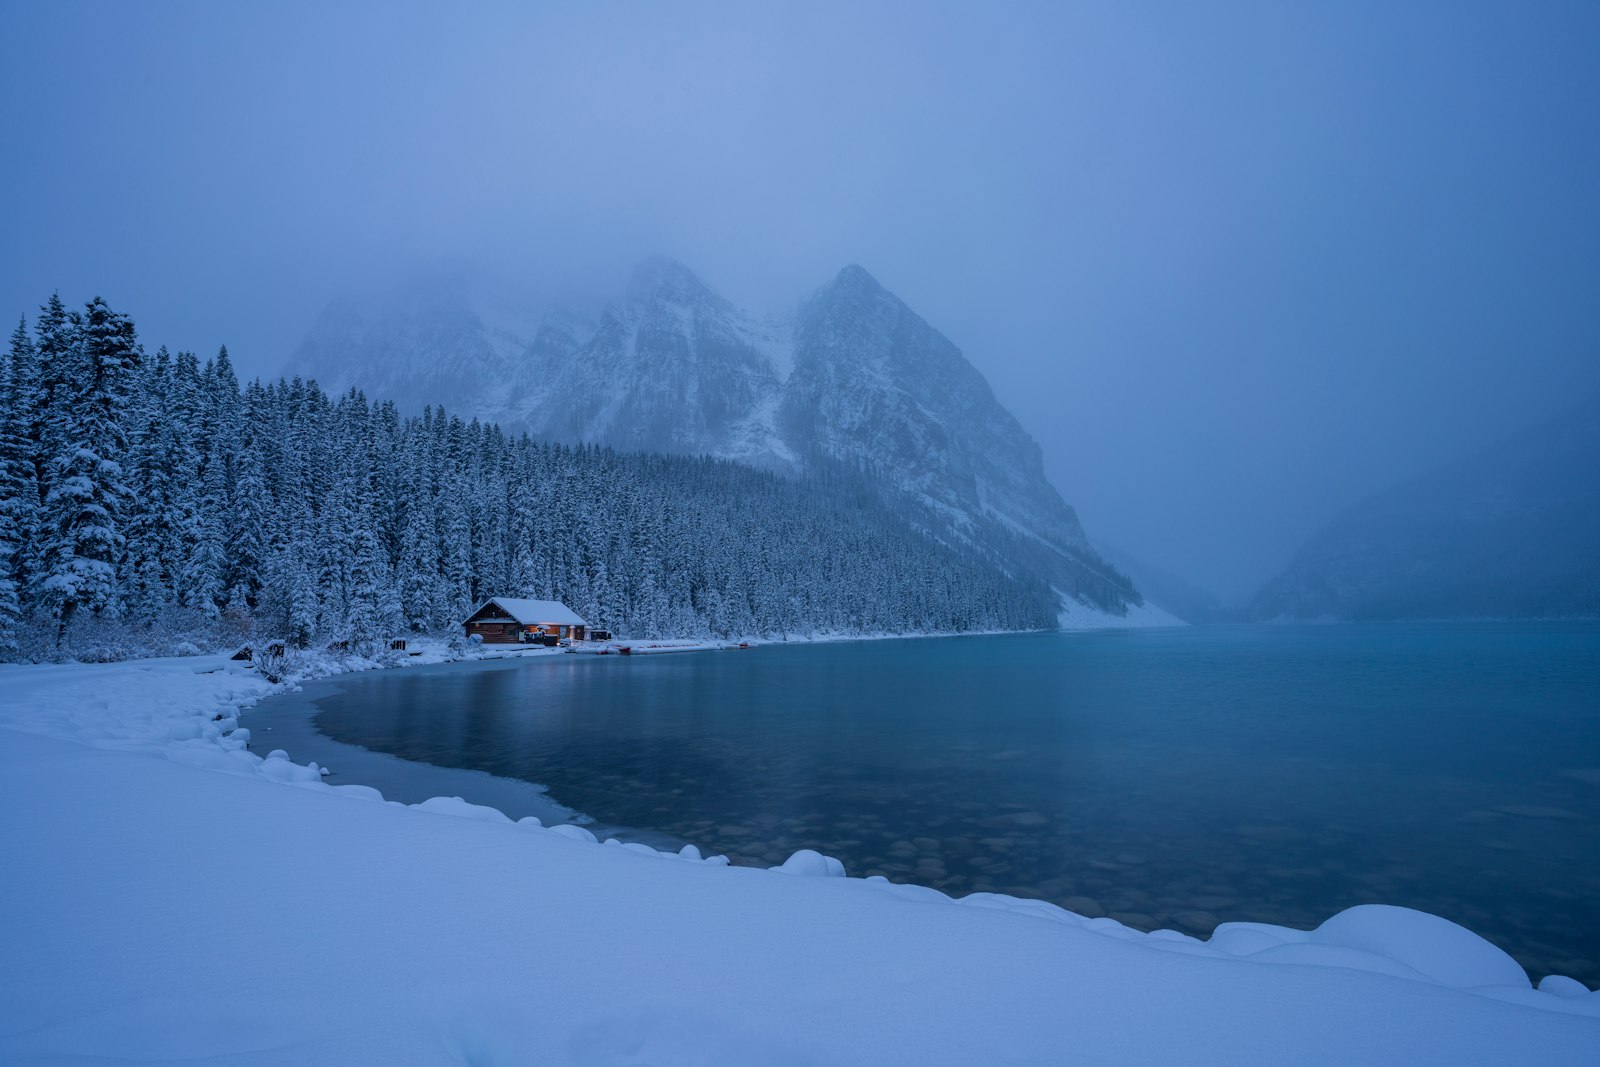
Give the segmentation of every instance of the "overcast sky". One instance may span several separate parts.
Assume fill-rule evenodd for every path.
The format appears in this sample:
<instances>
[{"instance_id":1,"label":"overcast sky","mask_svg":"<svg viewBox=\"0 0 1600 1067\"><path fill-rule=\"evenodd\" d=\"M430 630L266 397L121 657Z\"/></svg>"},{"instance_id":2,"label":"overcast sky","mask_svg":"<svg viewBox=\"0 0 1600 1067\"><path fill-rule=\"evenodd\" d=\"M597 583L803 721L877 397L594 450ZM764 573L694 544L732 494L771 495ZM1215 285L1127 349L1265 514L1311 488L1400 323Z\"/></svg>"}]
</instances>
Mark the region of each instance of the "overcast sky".
<instances>
[{"instance_id":1,"label":"overcast sky","mask_svg":"<svg viewBox=\"0 0 1600 1067\"><path fill-rule=\"evenodd\" d=\"M859 262L957 342L1045 449L1048 472L1094 536L1234 597L1251 591L1339 506L1600 389L1600 4L1590 3L914 4L152 4L0 3L0 313L28 316L53 289L77 303L98 292L136 318L145 342L209 353L225 341L244 373L274 374L328 297L411 270L468 264L507 274L534 292L574 286L618 291L632 261L653 250L679 257L733 300L784 310L849 262Z\"/></svg>"}]
</instances>

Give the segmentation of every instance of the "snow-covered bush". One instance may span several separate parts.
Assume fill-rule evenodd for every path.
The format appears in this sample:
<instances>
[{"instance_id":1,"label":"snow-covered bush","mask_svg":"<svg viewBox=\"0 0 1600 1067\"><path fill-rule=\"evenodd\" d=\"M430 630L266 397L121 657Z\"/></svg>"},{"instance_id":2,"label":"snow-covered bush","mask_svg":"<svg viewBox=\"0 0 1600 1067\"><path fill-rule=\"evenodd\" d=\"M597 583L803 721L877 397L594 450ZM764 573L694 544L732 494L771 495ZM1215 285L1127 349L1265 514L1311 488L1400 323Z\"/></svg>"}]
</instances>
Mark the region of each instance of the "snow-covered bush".
<instances>
[{"instance_id":1,"label":"snow-covered bush","mask_svg":"<svg viewBox=\"0 0 1600 1067\"><path fill-rule=\"evenodd\" d=\"M251 662L265 679L275 684L283 680L286 675L288 667L288 653L284 642L271 642L252 650Z\"/></svg>"}]
</instances>

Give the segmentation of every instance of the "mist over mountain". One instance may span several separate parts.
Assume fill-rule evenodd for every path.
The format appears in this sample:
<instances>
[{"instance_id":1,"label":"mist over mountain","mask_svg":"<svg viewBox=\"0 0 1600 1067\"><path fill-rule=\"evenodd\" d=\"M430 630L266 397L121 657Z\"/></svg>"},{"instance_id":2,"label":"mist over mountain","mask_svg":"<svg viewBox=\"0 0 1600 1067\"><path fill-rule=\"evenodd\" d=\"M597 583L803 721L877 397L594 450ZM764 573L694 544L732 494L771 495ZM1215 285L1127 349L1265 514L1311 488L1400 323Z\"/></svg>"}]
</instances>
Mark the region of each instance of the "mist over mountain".
<instances>
[{"instance_id":1,"label":"mist over mountain","mask_svg":"<svg viewBox=\"0 0 1600 1067\"><path fill-rule=\"evenodd\" d=\"M1239 606L1226 604L1218 594L1166 569L1148 562L1095 538L1092 543L1100 556L1130 578L1148 604L1156 607L1189 624L1237 621L1246 614Z\"/></svg>"},{"instance_id":2,"label":"mist over mountain","mask_svg":"<svg viewBox=\"0 0 1600 1067\"><path fill-rule=\"evenodd\" d=\"M1288 567L1259 591L1252 613L1260 619L1546 618L1600 615L1600 425L1594 416L1600 396L1561 416L1480 453L1373 496L1345 511L1312 537Z\"/></svg>"},{"instance_id":3,"label":"mist over mountain","mask_svg":"<svg viewBox=\"0 0 1600 1067\"><path fill-rule=\"evenodd\" d=\"M859 266L847 266L785 319L744 311L708 288L690 269L673 260L655 256L638 265L622 294L595 317L526 299L489 301L460 284L397 292L359 306L345 300L329 305L285 368L337 392L352 387L414 411L431 404L545 439L672 454L710 455L794 475L841 463L858 470L936 539L980 548L1002 562L1043 577L1064 594L1118 615L1141 600L1131 583L1092 548L1075 513L1044 475L1042 452L957 347Z\"/></svg>"},{"instance_id":4,"label":"mist over mountain","mask_svg":"<svg viewBox=\"0 0 1600 1067\"><path fill-rule=\"evenodd\" d=\"M517 402L521 368L541 355L566 356L593 332L593 326L572 314L502 293L478 279L457 275L420 275L381 293L334 298L324 309L289 360L288 372L316 381L335 396L357 387L372 398L389 399L408 405L415 400L452 410L505 409Z\"/></svg>"}]
</instances>

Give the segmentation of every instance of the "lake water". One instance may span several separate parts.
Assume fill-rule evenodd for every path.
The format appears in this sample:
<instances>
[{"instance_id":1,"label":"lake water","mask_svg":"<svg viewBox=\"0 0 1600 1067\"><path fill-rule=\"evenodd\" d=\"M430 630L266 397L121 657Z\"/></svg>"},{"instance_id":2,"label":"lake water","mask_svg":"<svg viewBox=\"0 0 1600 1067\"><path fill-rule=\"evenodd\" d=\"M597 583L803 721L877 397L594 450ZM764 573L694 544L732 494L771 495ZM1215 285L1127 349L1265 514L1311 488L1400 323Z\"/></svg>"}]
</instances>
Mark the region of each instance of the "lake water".
<instances>
[{"instance_id":1,"label":"lake water","mask_svg":"<svg viewBox=\"0 0 1600 1067\"><path fill-rule=\"evenodd\" d=\"M987 890L1048 899L1083 913L1206 935L1217 921L1256 920L1309 928L1343 907L1370 901L1406 905L1448 917L1498 942L1538 976L1557 971L1600 985L1600 624L1576 623L1207 628L843 643L634 658L565 656L519 663L379 672L308 685L317 727L333 739L406 758L545 784L553 798L604 823L664 833L744 863L775 864L802 846L841 858L852 875L880 874L960 894Z\"/></svg>"}]
</instances>

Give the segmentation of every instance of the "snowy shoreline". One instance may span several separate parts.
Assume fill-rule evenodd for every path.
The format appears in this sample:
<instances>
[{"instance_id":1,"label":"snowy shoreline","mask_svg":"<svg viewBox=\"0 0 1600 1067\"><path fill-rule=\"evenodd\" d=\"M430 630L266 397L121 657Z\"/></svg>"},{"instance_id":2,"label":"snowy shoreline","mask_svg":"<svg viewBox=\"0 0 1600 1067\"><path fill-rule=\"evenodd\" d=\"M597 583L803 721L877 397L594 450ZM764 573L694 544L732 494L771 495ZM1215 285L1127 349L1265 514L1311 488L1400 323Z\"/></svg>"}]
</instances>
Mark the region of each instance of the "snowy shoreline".
<instances>
[{"instance_id":1,"label":"snowy shoreline","mask_svg":"<svg viewBox=\"0 0 1600 1067\"><path fill-rule=\"evenodd\" d=\"M363 661L358 669L329 672L326 660L317 674L294 678L262 699L273 724L267 726L261 708L254 709L249 722L252 750L262 752L283 747L298 761L315 761L325 768L323 775L378 789L387 797L415 805L436 796L463 796L515 818L532 815L547 823L569 823L628 840L676 850L687 843L654 828L605 823L592 814L570 807L551 795L546 784L411 760L338 741L315 727L315 698L300 696L303 682L330 683L346 675L393 668L448 667L471 669L477 665L509 665L520 659L546 659L564 653L560 649L517 646L472 646L463 658L449 658L438 640L424 638L421 655L387 663ZM636 654L652 654L639 646L668 645L673 652L724 652L766 647L901 640L955 639L973 636L1019 636L1053 632L1100 633L1115 627L1093 625L1060 631L1010 630L939 633L817 634L780 638L736 638L725 641L669 640L636 642L622 639L606 642L614 650L627 645ZM1167 622L1136 622L1131 628L1162 627Z\"/></svg>"},{"instance_id":2,"label":"snowy shoreline","mask_svg":"<svg viewBox=\"0 0 1600 1067\"><path fill-rule=\"evenodd\" d=\"M1600 994L1554 977L1535 990L1511 958L1458 926L1418 912L1372 905L1348 910L1311 932L1244 923L1224 924L1209 941L1084 918L1047 903L980 893L956 901L932 889L850 877L816 853L798 852L780 873L708 863L635 844L600 847L581 826L550 828L448 797L402 806L365 785L328 785L317 767L250 752L238 714L276 689L223 656L0 669L0 772L5 840L13 844L0 943L8 959L31 961L0 979L0 1058L238 1056L269 1063L363 1056L395 1062L517 1061L616 1062L643 1050L669 1062L1053 1062L1066 1052L1098 1062L1246 1060L1464 1062L1581 1056L1600 1046ZM263 989L262 1007L217 1002L216 988ZM607 1024L583 1003L616 1004ZM178 1004L219 1004L191 1019ZM441 1015L438 988L456 998Z\"/></svg>"},{"instance_id":3,"label":"snowy shoreline","mask_svg":"<svg viewBox=\"0 0 1600 1067\"><path fill-rule=\"evenodd\" d=\"M424 638L422 655L387 664L363 661L360 670L329 672L326 661L319 672L276 688L240 718L249 731L249 747L260 754L283 747L297 762L317 762L330 784L356 784L377 788L387 798L414 805L437 796L460 796L517 819L531 814L547 824L568 823L589 828L596 833L676 851L689 842L650 827L612 824L565 804L549 793L547 784L407 759L336 740L315 727L316 695L302 694L303 684L338 685L340 678L373 670L412 668L471 670L479 668L511 668L520 659L550 660L564 653L556 648L474 646L463 659L449 659L439 642ZM747 648L796 646L864 641L959 638L976 634L827 634L787 639L742 639ZM740 652L739 642L661 642L688 646L683 652ZM1022 635L1049 631L992 631L980 636ZM607 643L636 647L638 643L620 640Z\"/></svg>"},{"instance_id":4,"label":"snowy shoreline","mask_svg":"<svg viewBox=\"0 0 1600 1067\"><path fill-rule=\"evenodd\" d=\"M457 796L496 810L515 820L532 815L547 825L569 823L600 831L592 815L572 809L550 794L546 785L474 770L416 761L340 741L319 730L314 720L320 709L316 702L327 687L339 685L345 674L306 680L305 684L323 692L307 692L297 683L289 691L271 693L241 719L250 732L250 748L257 753L284 747L298 761L313 761L328 769L328 784L358 784L378 789L388 799L414 805L439 796ZM517 669L519 656L491 657L423 664L422 669L465 672L483 669ZM607 825L603 831L642 841L667 842L670 835ZM554 657L553 650L528 653L527 658L549 663Z\"/></svg>"}]
</instances>

